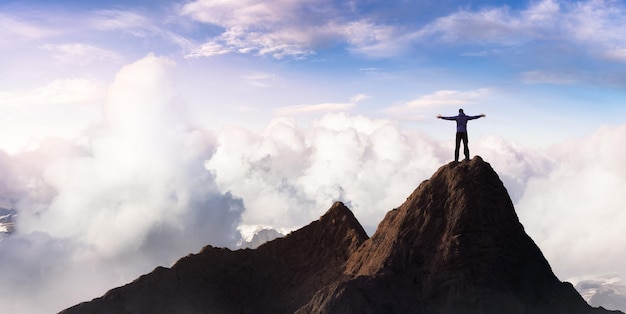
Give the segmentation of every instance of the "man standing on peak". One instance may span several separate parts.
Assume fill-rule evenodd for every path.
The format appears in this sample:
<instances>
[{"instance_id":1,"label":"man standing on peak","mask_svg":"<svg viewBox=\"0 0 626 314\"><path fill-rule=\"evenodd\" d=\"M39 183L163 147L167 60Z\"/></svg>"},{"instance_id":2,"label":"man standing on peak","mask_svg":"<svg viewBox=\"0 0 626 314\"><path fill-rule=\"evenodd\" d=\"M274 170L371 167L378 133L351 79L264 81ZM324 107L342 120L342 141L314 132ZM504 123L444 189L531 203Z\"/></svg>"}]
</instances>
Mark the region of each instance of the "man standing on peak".
<instances>
[{"instance_id":1,"label":"man standing on peak","mask_svg":"<svg viewBox=\"0 0 626 314\"><path fill-rule=\"evenodd\" d=\"M485 114L474 116L468 116L464 114L463 109L459 109L459 113L457 116L445 117L438 114L437 118L447 120L452 120L456 121L457 125L456 141L455 156L455 161L458 162L459 157L459 153L460 143L462 139L464 146L464 150L465 160L469 160L468 136L467 135L467 122L470 120L477 119L485 116Z\"/></svg>"}]
</instances>

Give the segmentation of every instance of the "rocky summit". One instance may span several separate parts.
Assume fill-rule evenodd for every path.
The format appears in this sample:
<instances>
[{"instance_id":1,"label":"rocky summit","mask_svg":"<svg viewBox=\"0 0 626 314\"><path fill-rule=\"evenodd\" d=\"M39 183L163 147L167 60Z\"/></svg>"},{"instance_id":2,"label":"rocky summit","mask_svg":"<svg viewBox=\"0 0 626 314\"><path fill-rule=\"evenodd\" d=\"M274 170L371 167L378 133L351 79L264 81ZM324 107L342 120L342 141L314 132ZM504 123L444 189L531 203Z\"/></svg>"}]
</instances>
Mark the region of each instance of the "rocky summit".
<instances>
[{"instance_id":1,"label":"rocky summit","mask_svg":"<svg viewBox=\"0 0 626 314\"><path fill-rule=\"evenodd\" d=\"M535 243L524 231L505 188L495 171L478 156L470 161L452 162L443 166L428 180L422 182L401 206L388 212L370 239L350 210L338 201L318 220L284 237L268 242L255 249L232 250L207 246L201 252L184 257L169 268L160 267L124 286L111 290L101 297L72 307L61 313L569 313L612 313L606 309L590 307L570 284L559 280Z\"/></svg>"}]
</instances>

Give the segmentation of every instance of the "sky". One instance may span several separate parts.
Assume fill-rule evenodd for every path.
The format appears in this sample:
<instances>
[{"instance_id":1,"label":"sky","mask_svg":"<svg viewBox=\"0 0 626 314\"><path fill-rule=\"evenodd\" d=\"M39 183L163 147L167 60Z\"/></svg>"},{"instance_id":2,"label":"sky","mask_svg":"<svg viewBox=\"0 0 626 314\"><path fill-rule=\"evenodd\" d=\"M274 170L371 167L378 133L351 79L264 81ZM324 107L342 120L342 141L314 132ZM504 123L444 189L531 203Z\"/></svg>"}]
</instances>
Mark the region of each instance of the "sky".
<instances>
[{"instance_id":1,"label":"sky","mask_svg":"<svg viewBox=\"0 0 626 314\"><path fill-rule=\"evenodd\" d=\"M8 276L0 285L0 300L15 312L49 313L98 296L113 287L122 285L160 265L166 266L207 244L236 248L251 227L262 226L288 232L319 218L337 199L345 202L371 235L386 212L400 205L415 188L441 166L453 159L454 123L436 119L436 115L455 115L460 107L469 115L487 115L469 123L470 150L491 164L507 187L520 219L562 281L609 277L614 285L625 277L626 169L622 160L626 150L626 7L622 1L601 0L469 1L443 0L354 1L296 0L96 1L5 1L0 2L0 187L0 203L17 211L16 232L0 240L0 272Z\"/></svg>"}]
</instances>

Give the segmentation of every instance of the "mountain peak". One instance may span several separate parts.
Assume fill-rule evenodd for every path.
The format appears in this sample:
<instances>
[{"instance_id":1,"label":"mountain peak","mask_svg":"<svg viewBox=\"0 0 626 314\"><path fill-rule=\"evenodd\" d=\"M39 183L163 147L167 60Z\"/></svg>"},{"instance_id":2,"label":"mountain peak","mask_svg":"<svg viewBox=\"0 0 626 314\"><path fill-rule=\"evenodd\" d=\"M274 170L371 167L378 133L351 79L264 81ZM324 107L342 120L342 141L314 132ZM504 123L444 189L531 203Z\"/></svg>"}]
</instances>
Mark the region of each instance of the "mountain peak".
<instances>
[{"instance_id":1,"label":"mountain peak","mask_svg":"<svg viewBox=\"0 0 626 314\"><path fill-rule=\"evenodd\" d=\"M233 251L208 247L198 254L183 258L170 269L160 268L124 287L112 290L103 297L70 309L67 313L97 313L99 309L117 310L134 308L138 312L177 312L198 313L210 310L214 312L343 313L606 313L603 309L592 309L569 283L562 283L556 277L539 249L525 231L519 220L505 187L489 163L478 156L469 161L452 162L439 168L430 179L423 181L401 206L388 212L372 237L368 237L350 210L342 202L337 202L318 220L282 238L271 241L254 250Z\"/></svg>"},{"instance_id":2,"label":"mountain peak","mask_svg":"<svg viewBox=\"0 0 626 314\"><path fill-rule=\"evenodd\" d=\"M523 228L518 220L507 192L495 171L478 156L470 161L460 162L452 162L439 168L431 178L422 182L400 207L388 212L371 239L365 243L359 253L352 256L347 267L347 272L354 275L372 275L391 270L401 272L407 269L415 270L415 265L405 264L410 262L422 265L426 259L436 264L464 257L458 256L466 243L470 249L476 243L482 243L485 248L497 248L496 243L509 239L508 234L516 234L523 233ZM434 255L438 256L435 261L431 259ZM427 256L417 256L423 253Z\"/></svg>"},{"instance_id":3,"label":"mountain peak","mask_svg":"<svg viewBox=\"0 0 626 314\"><path fill-rule=\"evenodd\" d=\"M348 207L345 206L343 202L337 201L333 203L333 204L327 212L322 216L320 220L331 219L333 219L333 217L340 217L349 216L354 217L353 214Z\"/></svg>"},{"instance_id":4,"label":"mountain peak","mask_svg":"<svg viewBox=\"0 0 626 314\"><path fill-rule=\"evenodd\" d=\"M430 179L423 181L401 206L387 213L374 234L351 256L346 265L346 272L351 279L318 294L316 302L305 306L306 311L325 311L329 308L338 308L350 312L383 311L391 305L397 312L446 313L500 313L504 309L511 313L586 313L591 309L570 284L559 282L540 250L526 233L518 219L507 191L497 174L487 162L477 156L470 161L452 162L439 168Z\"/></svg>"}]
</instances>

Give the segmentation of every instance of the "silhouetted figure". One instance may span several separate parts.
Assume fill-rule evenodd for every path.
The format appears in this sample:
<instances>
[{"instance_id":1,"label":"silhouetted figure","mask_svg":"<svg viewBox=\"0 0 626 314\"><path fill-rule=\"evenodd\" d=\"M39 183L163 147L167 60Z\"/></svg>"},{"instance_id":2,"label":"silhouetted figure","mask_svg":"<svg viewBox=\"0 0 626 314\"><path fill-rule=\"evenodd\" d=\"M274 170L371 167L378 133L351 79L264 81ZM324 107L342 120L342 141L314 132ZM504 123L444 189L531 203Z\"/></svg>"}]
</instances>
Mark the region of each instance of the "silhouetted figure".
<instances>
[{"instance_id":1,"label":"silhouetted figure","mask_svg":"<svg viewBox=\"0 0 626 314\"><path fill-rule=\"evenodd\" d=\"M455 161L458 162L459 157L459 153L460 143L462 139L464 146L464 150L465 160L469 160L468 136L467 135L467 122L470 120L477 119L486 116L483 114L475 116L468 116L464 114L463 109L459 109L459 113L457 116L445 117L438 114L437 118L447 120L452 120L456 121L457 125L456 141L455 152Z\"/></svg>"}]
</instances>

